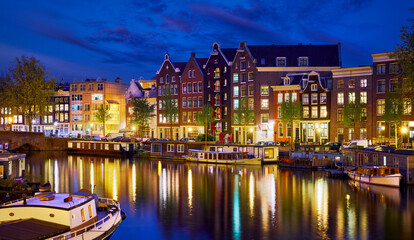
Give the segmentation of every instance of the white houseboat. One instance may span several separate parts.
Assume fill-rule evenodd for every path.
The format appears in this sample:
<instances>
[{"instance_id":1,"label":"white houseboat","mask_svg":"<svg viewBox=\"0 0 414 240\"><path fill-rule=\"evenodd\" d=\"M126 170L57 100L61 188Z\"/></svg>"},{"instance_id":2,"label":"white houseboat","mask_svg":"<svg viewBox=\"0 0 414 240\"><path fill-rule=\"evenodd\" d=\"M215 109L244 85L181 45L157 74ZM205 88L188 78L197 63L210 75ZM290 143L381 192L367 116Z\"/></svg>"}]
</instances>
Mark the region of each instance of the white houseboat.
<instances>
[{"instance_id":1,"label":"white houseboat","mask_svg":"<svg viewBox=\"0 0 414 240\"><path fill-rule=\"evenodd\" d=\"M22 199L6 203L0 206L0 239L65 239L108 239L119 225L125 216L116 200L104 198L99 198L95 195L87 191L82 191L70 194L66 193L42 193L26 199Z\"/></svg>"},{"instance_id":2,"label":"white houseboat","mask_svg":"<svg viewBox=\"0 0 414 240\"><path fill-rule=\"evenodd\" d=\"M380 185L387 186L396 187L400 187L400 181L402 176L399 172L399 168L395 167L379 166L360 166L353 170L347 170L346 172L349 177L353 180L364 183Z\"/></svg>"}]
</instances>

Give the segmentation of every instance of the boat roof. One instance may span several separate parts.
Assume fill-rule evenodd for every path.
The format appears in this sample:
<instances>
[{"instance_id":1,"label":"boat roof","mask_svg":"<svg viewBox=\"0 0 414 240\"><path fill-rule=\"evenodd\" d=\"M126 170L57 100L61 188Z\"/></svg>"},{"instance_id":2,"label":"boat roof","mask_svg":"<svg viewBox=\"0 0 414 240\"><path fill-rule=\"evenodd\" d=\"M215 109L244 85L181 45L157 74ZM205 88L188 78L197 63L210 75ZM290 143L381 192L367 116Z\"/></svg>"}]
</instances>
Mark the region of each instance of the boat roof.
<instances>
[{"instance_id":1,"label":"boat roof","mask_svg":"<svg viewBox=\"0 0 414 240\"><path fill-rule=\"evenodd\" d=\"M63 193L51 194L49 195L53 195L56 197L52 200L44 201L40 201L39 197L33 197L26 200L26 205L25 206L31 206L50 207L55 208L66 209L67 210L82 204L88 201L89 201L89 199L93 198L93 195L89 193L90 194L86 194L78 192L71 194L67 193ZM24 206L22 200L6 205L2 205L2 207ZM72 201L66 202L64 202L65 197L66 198L70 196L72 196Z\"/></svg>"},{"instance_id":2,"label":"boat roof","mask_svg":"<svg viewBox=\"0 0 414 240\"><path fill-rule=\"evenodd\" d=\"M387 166L356 166L359 168L373 169L376 168L374 169L385 168L393 168L395 167Z\"/></svg>"},{"instance_id":3,"label":"boat roof","mask_svg":"<svg viewBox=\"0 0 414 240\"><path fill-rule=\"evenodd\" d=\"M245 153L249 153L247 152L238 152L240 151L234 152L229 152L209 151L194 149L189 149L189 151L197 152L208 153L230 153L228 154L232 153L234 154Z\"/></svg>"},{"instance_id":4,"label":"boat roof","mask_svg":"<svg viewBox=\"0 0 414 240\"><path fill-rule=\"evenodd\" d=\"M0 227L0 239L20 240L29 239L43 239L47 238L69 231L71 227L67 226L58 224L30 218L31 219L27 219L1 224Z\"/></svg>"}]
</instances>

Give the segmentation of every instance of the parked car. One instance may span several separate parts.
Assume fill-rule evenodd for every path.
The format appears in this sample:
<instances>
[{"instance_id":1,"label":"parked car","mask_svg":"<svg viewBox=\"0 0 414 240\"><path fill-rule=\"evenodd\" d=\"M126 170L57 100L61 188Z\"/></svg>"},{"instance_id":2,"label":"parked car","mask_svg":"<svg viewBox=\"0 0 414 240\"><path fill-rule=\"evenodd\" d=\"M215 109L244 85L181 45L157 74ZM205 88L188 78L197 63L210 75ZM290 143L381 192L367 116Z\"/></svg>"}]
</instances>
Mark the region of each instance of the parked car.
<instances>
[{"instance_id":1,"label":"parked car","mask_svg":"<svg viewBox=\"0 0 414 240\"><path fill-rule=\"evenodd\" d=\"M347 148L358 147L366 148L371 145L372 145L372 144L371 140L367 139L359 139L357 140L352 140L347 144L342 146L343 148Z\"/></svg>"},{"instance_id":2,"label":"parked car","mask_svg":"<svg viewBox=\"0 0 414 240\"><path fill-rule=\"evenodd\" d=\"M328 145L330 146L329 150L339 151L341 147L341 143L337 142L329 142L324 145Z\"/></svg>"},{"instance_id":3,"label":"parked car","mask_svg":"<svg viewBox=\"0 0 414 240\"><path fill-rule=\"evenodd\" d=\"M274 145L279 145L281 144L277 141L268 141L263 144L264 145L269 145L276 146Z\"/></svg>"},{"instance_id":4,"label":"parked car","mask_svg":"<svg viewBox=\"0 0 414 240\"><path fill-rule=\"evenodd\" d=\"M129 137L122 137L120 141L123 142L131 142L131 138Z\"/></svg>"},{"instance_id":5,"label":"parked car","mask_svg":"<svg viewBox=\"0 0 414 240\"><path fill-rule=\"evenodd\" d=\"M166 138L162 138L157 141L172 141Z\"/></svg>"},{"instance_id":6,"label":"parked car","mask_svg":"<svg viewBox=\"0 0 414 240\"><path fill-rule=\"evenodd\" d=\"M193 138L182 138L178 141L191 142L195 142L195 139Z\"/></svg>"},{"instance_id":7,"label":"parked car","mask_svg":"<svg viewBox=\"0 0 414 240\"><path fill-rule=\"evenodd\" d=\"M107 141L107 138L103 135L93 135L92 138L93 140L98 141Z\"/></svg>"},{"instance_id":8,"label":"parked car","mask_svg":"<svg viewBox=\"0 0 414 240\"><path fill-rule=\"evenodd\" d=\"M117 136L119 137L112 138L111 141L113 142L117 142L121 141L124 137L122 136Z\"/></svg>"},{"instance_id":9,"label":"parked car","mask_svg":"<svg viewBox=\"0 0 414 240\"><path fill-rule=\"evenodd\" d=\"M109 141L113 141L113 139L118 137L122 137L124 136L123 133L110 133L106 135L106 137Z\"/></svg>"},{"instance_id":10,"label":"parked car","mask_svg":"<svg viewBox=\"0 0 414 240\"><path fill-rule=\"evenodd\" d=\"M265 145L265 142L263 141L258 141L260 142L256 142L255 145Z\"/></svg>"}]
</instances>

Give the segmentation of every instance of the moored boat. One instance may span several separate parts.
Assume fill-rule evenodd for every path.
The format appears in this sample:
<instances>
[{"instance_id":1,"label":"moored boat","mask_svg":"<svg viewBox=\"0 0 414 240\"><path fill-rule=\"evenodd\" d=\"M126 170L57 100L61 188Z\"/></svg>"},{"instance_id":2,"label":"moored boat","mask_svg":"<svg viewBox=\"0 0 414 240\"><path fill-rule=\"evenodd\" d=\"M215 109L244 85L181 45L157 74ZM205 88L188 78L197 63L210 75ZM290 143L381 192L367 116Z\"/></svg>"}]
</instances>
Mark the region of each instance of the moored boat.
<instances>
[{"instance_id":1,"label":"moored boat","mask_svg":"<svg viewBox=\"0 0 414 240\"><path fill-rule=\"evenodd\" d=\"M400 181L402 176L399 172L399 168L395 167L381 166L361 166L351 170L347 170L346 172L349 177L353 180L360 182L371 184L381 185L385 186L398 187L400 186Z\"/></svg>"},{"instance_id":2,"label":"moored boat","mask_svg":"<svg viewBox=\"0 0 414 240\"><path fill-rule=\"evenodd\" d=\"M21 199L6 203L0 206L0 239L104 239L108 239L119 225L125 216L121 210L120 205L116 200L105 198L99 198L94 194L87 191L81 191L72 194L64 193L56 193L52 192L39 194L32 197ZM16 234L20 237L15 238Z\"/></svg>"},{"instance_id":3,"label":"moored boat","mask_svg":"<svg viewBox=\"0 0 414 240\"><path fill-rule=\"evenodd\" d=\"M223 164L227 164L248 165L260 165L262 162L260 158L256 158L246 152L225 152L197 150L193 149L188 149L188 155L184 156L188 162L194 162L206 163Z\"/></svg>"}]
</instances>

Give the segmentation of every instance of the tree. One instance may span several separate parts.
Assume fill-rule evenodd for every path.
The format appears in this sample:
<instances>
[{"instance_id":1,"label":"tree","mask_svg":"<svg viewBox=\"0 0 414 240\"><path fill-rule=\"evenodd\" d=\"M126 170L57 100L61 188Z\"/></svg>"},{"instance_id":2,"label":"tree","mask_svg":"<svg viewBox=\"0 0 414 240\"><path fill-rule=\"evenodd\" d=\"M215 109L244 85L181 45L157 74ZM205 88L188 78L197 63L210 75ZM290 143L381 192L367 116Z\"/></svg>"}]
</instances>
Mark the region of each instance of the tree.
<instances>
[{"instance_id":1,"label":"tree","mask_svg":"<svg viewBox=\"0 0 414 240\"><path fill-rule=\"evenodd\" d=\"M292 134L291 133L292 139L291 144L292 150L294 146L294 142L293 139L295 139L293 135L294 123L296 121L300 121L302 118L303 111L302 110L302 105L298 100L292 101L292 99L289 99L289 101L284 101L281 106L281 120L286 124L291 124Z\"/></svg>"},{"instance_id":2,"label":"tree","mask_svg":"<svg viewBox=\"0 0 414 240\"><path fill-rule=\"evenodd\" d=\"M45 66L40 63L41 62L33 57L28 58L23 55L20 59L16 57L16 62L14 67L10 68L10 83L8 86L7 93L13 101L12 105L16 107L27 122L29 126L29 131L32 131L32 121L46 113L49 107L52 103L51 101L54 94L55 84L55 78L50 77L50 73L46 70Z\"/></svg>"},{"instance_id":3,"label":"tree","mask_svg":"<svg viewBox=\"0 0 414 240\"><path fill-rule=\"evenodd\" d=\"M254 113L253 106L249 106L248 100L247 96L240 99L240 104L238 108L234 110L235 115L234 116L234 122L239 124L243 126L242 130L243 138L243 143L247 143L246 142L247 133L246 133L248 125L254 123Z\"/></svg>"},{"instance_id":4,"label":"tree","mask_svg":"<svg viewBox=\"0 0 414 240\"><path fill-rule=\"evenodd\" d=\"M106 127L106 122L110 120L112 117L112 116L109 111L109 105L105 105L105 104L99 107L97 112L95 114L95 118L97 121L98 122L103 124L103 133L104 137L106 135L105 131Z\"/></svg>"},{"instance_id":5,"label":"tree","mask_svg":"<svg viewBox=\"0 0 414 240\"><path fill-rule=\"evenodd\" d=\"M139 133L139 137L143 137L143 130L148 127L150 119L157 115L154 114L154 112L155 106L150 104L145 98L135 98L132 104L133 104L134 108L134 115L133 124L137 126L137 130L140 134Z\"/></svg>"},{"instance_id":6,"label":"tree","mask_svg":"<svg viewBox=\"0 0 414 240\"><path fill-rule=\"evenodd\" d=\"M179 110L178 109L178 100L174 98L173 94L170 89L171 89L169 85L167 85L166 88L166 93L161 99L163 111L163 116L165 117L167 121L170 125L170 137L173 138L173 123L177 121L178 117Z\"/></svg>"},{"instance_id":7,"label":"tree","mask_svg":"<svg viewBox=\"0 0 414 240\"><path fill-rule=\"evenodd\" d=\"M403 102L401 96L394 93L388 93L385 103L384 115L382 116L382 120L383 120L391 125L394 125L395 131L395 144L397 148L398 130L398 125L400 125L402 121L403 117Z\"/></svg>"},{"instance_id":8,"label":"tree","mask_svg":"<svg viewBox=\"0 0 414 240\"><path fill-rule=\"evenodd\" d=\"M407 26L403 26L400 31L400 37L401 43L397 44L391 57L396 58L398 62L401 69L399 78L403 80L402 88L399 89L400 96L404 98L408 98L412 101L414 101L414 19L410 17L409 22L411 25ZM410 10L414 12L414 8Z\"/></svg>"},{"instance_id":9,"label":"tree","mask_svg":"<svg viewBox=\"0 0 414 240\"><path fill-rule=\"evenodd\" d=\"M366 111L365 106L361 103L360 98L361 97L357 95L356 97L355 95L355 100L353 101L348 100L347 104L344 105L343 114L343 121L340 123L348 127L352 126L355 132L356 124L361 122L362 120L366 119Z\"/></svg>"},{"instance_id":10,"label":"tree","mask_svg":"<svg viewBox=\"0 0 414 240\"><path fill-rule=\"evenodd\" d=\"M208 125L212 123L214 121L213 112L214 111L212 107L208 102L206 105L205 103L200 114L198 114L196 118L196 124L204 127L204 130L205 142L207 142L208 130Z\"/></svg>"},{"instance_id":11,"label":"tree","mask_svg":"<svg viewBox=\"0 0 414 240\"><path fill-rule=\"evenodd\" d=\"M10 78L7 76L3 77L0 77L0 93L1 91L0 98L0 116L3 120L3 130L6 130L6 120L11 114L11 109L15 107L13 104L14 102L12 91L10 91L11 87L10 82ZM7 122L10 122L10 119L8 119Z\"/></svg>"}]
</instances>

